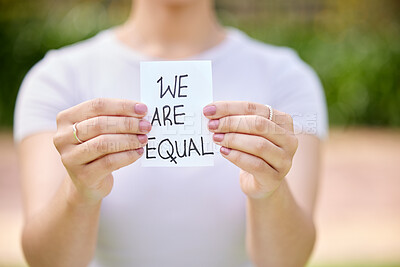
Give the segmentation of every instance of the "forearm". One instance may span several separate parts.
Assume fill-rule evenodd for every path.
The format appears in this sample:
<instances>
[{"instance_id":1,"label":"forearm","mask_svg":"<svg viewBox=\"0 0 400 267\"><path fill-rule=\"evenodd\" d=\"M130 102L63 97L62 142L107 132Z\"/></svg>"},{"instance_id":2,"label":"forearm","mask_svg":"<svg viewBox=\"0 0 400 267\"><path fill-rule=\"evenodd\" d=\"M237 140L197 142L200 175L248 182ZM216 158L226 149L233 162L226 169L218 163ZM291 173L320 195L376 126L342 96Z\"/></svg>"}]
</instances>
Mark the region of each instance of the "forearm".
<instances>
[{"instance_id":1,"label":"forearm","mask_svg":"<svg viewBox=\"0 0 400 267\"><path fill-rule=\"evenodd\" d=\"M87 266L93 256L94 251L97 238L98 224L100 209L100 203L95 203L87 204L79 200L76 196L67 177L60 187L52 201L39 212L27 218L24 228L22 238L22 244L26 258L30 266L52 267L65 266Z\"/></svg>"},{"instance_id":2,"label":"forearm","mask_svg":"<svg viewBox=\"0 0 400 267\"><path fill-rule=\"evenodd\" d=\"M311 216L306 214L296 203L291 193L285 180L284 179L281 185L271 196L264 199L257 200L248 198L247 205L247 234L246 239L248 252L251 259L256 266L271 266L276 267L283 266L288 267L292 266L297 267L305 265L312 251L315 240L315 229Z\"/></svg>"}]
</instances>

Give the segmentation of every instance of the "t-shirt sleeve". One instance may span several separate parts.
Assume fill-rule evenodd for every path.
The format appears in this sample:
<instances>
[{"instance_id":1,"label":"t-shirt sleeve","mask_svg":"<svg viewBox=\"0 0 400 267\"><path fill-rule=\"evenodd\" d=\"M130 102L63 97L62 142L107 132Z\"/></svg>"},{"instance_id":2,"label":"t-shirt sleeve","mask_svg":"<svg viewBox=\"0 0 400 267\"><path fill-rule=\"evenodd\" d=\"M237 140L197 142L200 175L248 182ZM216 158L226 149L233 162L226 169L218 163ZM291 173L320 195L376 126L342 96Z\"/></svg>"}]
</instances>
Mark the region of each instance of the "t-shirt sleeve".
<instances>
[{"instance_id":1,"label":"t-shirt sleeve","mask_svg":"<svg viewBox=\"0 0 400 267\"><path fill-rule=\"evenodd\" d=\"M43 131L53 131L57 129L56 122L56 117L59 112L70 107L74 103L73 94L74 96L73 87L68 82L72 80L66 66L60 58L56 50L52 50L47 53L45 57L32 68L25 77L18 93L14 114L14 128L13 135L15 144L23 140L22 139L30 135Z\"/></svg>"},{"instance_id":2,"label":"t-shirt sleeve","mask_svg":"<svg viewBox=\"0 0 400 267\"><path fill-rule=\"evenodd\" d=\"M285 70L278 76L273 85L276 92L273 102L273 108L282 111L291 115L294 123L295 133L302 133L313 134L317 136L321 139L326 139L328 135L328 122L326 102L323 87L315 71L300 59L295 52L289 50L289 55Z\"/></svg>"}]
</instances>

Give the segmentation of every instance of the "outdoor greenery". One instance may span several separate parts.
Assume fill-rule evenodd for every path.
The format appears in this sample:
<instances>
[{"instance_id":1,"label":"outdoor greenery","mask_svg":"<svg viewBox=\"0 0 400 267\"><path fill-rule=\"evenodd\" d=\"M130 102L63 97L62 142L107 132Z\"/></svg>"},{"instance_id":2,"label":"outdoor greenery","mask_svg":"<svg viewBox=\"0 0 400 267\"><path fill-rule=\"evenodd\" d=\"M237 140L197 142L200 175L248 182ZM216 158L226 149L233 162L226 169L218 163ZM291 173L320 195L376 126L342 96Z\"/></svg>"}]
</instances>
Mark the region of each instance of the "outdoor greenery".
<instances>
[{"instance_id":1,"label":"outdoor greenery","mask_svg":"<svg viewBox=\"0 0 400 267\"><path fill-rule=\"evenodd\" d=\"M231 0L218 0L217 5L218 15L224 24L240 28L253 37L272 44L287 46L296 49L300 56L316 70L320 77L324 86L327 99L331 124L342 125L371 125L400 127L400 21L400 0L353 0L349 1L319 0L251 0L247 1ZM12 126L14 106L17 93L22 80L27 71L50 49L58 48L92 36L101 30L120 23L125 20L130 10L129 0L88 0L84 1L72 0L57 1L43 0L0 0L0 126L7 127Z\"/></svg>"}]
</instances>

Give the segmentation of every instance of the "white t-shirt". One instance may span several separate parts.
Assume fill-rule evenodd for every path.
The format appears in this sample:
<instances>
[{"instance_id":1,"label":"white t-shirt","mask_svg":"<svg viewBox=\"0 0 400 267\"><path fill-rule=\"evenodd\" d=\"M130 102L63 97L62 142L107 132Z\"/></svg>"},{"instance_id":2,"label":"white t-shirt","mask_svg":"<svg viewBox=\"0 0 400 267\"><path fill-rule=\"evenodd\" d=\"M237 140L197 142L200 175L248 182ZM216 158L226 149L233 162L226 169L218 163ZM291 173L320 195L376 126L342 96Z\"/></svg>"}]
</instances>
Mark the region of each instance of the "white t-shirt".
<instances>
[{"instance_id":1,"label":"white t-shirt","mask_svg":"<svg viewBox=\"0 0 400 267\"><path fill-rule=\"evenodd\" d=\"M91 266L219 266L245 266L249 264L245 251L245 197L239 186L239 169L216 152L214 167L144 168L137 162L114 172L115 181L113 190L102 202L100 224L96 253ZM118 40L113 29L108 29L88 40L61 49L49 51L43 60L34 66L25 78L18 95L14 121L14 141L18 142L28 135L41 131L56 130L56 113L84 101L98 97L104 97L140 100L139 61L155 59L132 50ZM214 100L242 100L268 104L274 108L292 114L298 130L325 138L327 134L327 116L324 94L319 80L312 69L300 60L293 50L269 45L253 40L237 29L228 28L228 36L222 43L200 54L186 59L206 59L212 61Z\"/></svg>"}]
</instances>

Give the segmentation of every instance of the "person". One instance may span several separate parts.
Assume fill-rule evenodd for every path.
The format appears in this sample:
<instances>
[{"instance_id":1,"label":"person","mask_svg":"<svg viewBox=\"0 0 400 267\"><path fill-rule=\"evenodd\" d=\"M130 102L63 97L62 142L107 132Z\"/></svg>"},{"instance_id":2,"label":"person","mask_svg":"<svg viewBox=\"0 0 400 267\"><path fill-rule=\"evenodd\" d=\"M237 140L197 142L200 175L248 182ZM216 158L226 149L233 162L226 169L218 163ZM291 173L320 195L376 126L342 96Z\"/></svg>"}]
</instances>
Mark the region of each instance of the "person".
<instances>
[{"instance_id":1,"label":"person","mask_svg":"<svg viewBox=\"0 0 400 267\"><path fill-rule=\"evenodd\" d=\"M14 139L18 149L25 218L21 242L27 262L32 266L251 266L303 266L308 260L313 249L316 233L313 218L317 192L322 141L327 135L326 107L322 87L313 70L301 60L293 50L261 43L235 28L221 26L217 20L212 0L134 0L130 17L123 25L110 28L85 41L47 53L45 57L31 69L23 81L17 99L15 113ZM211 167L143 168L138 163L152 126L143 118L148 111L145 103L140 102L139 63L151 60L212 60L214 102L204 107L203 113L209 120L209 129L213 133L213 140L221 147L215 156L215 165ZM249 127L242 126L238 121L245 121ZM78 140L74 135L74 124Z\"/></svg>"}]
</instances>

